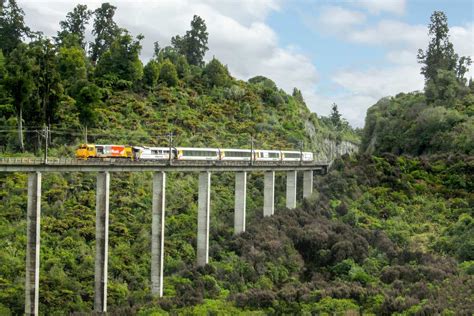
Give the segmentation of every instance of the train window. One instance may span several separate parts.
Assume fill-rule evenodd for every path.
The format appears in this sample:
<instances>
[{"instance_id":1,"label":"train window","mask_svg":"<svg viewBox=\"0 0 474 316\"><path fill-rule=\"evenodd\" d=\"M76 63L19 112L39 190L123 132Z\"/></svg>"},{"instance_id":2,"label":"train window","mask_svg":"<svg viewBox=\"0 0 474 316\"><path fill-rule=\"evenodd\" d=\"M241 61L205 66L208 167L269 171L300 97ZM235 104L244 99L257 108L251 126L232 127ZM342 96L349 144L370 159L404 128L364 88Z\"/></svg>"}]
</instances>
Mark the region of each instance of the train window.
<instances>
[{"instance_id":1,"label":"train window","mask_svg":"<svg viewBox=\"0 0 474 316\"><path fill-rule=\"evenodd\" d=\"M279 153L275 153L272 152L268 153L268 157L271 158L279 158L280 154Z\"/></svg>"},{"instance_id":2,"label":"train window","mask_svg":"<svg viewBox=\"0 0 474 316\"><path fill-rule=\"evenodd\" d=\"M250 157L250 152L231 151L227 151L223 154L228 157Z\"/></svg>"},{"instance_id":3,"label":"train window","mask_svg":"<svg viewBox=\"0 0 474 316\"><path fill-rule=\"evenodd\" d=\"M151 154L156 155L158 154L158 150L151 150Z\"/></svg>"},{"instance_id":4,"label":"train window","mask_svg":"<svg viewBox=\"0 0 474 316\"><path fill-rule=\"evenodd\" d=\"M300 153L284 153L285 158L298 158L302 157L300 155Z\"/></svg>"}]
</instances>

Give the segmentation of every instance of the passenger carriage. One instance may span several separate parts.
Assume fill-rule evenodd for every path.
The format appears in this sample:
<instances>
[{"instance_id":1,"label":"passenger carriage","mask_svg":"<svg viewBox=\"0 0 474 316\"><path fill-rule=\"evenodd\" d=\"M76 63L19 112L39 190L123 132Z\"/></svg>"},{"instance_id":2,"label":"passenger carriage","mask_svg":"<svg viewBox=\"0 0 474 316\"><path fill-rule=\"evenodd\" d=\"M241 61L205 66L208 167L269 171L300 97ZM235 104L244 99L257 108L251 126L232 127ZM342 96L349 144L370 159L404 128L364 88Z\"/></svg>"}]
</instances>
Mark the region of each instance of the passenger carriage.
<instances>
[{"instance_id":1,"label":"passenger carriage","mask_svg":"<svg viewBox=\"0 0 474 316\"><path fill-rule=\"evenodd\" d=\"M250 161L252 156L252 151L249 149L219 149L220 151L220 160L227 161Z\"/></svg>"},{"instance_id":2,"label":"passenger carriage","mask_svg":"<svg viewBox=\"0 0 474 316\"><path fill-rule=\"evenodd\" d=\"M283 161L301 161L302 159L302 153L299 151L281 151L282 162Z\"/></svg>"},{"instance_id":3,"label":"passenger carriage","mask_svg":"<svg viewBox=\"0 0 474 316\"><path fill-rule=\"evenodd\" d=\"M137 146L133 146L133 154L134 160L170 160L170 147L150 147L142 146L144 147ZM171 147L171 159L174 159L176 156L176 149Z\"/></svg>"},{"instance_id":4,"label":"passenger carriage","mask_svg":"<svg viewBox=\"0 0 474 316\"><path fill-rule=\"evenodd\" d=\"M254 150L254 156L255 156L254 160L257 161L281 161L281 151L279 150L262 150L256 149L258 150Z\"/></svg>"},{"instance_id":5,"label":"passenger carriage","mask_svg":"<svg viewBox=\"0 0 474 316\"><path fill-rule=\"evenodd\" d=\"M220 153L219 149L211 148L200 148L180 147L176 147L177 155L176 160L206 160L213 161L220 160Z\"/></svg>"}]
</instances>

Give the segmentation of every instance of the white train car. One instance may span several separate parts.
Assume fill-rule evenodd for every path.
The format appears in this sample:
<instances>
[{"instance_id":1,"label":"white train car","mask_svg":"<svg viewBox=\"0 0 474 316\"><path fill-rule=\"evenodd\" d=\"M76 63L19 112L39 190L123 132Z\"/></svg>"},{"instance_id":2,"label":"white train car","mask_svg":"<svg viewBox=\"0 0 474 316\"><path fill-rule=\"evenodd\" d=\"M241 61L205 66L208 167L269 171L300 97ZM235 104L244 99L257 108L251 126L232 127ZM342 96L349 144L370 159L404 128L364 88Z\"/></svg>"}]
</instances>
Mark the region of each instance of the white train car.
<instances>
[{"instance_id":1,"label":"white train car","mask_svg":"<svg viewBox=\"0 0 474 316\"><path fill-rule=\"evenodd\" d=\"M220 160L227 161L250 161L252 157L252 151L249 149L219 149L220 151Z\"/></svg>"},{"instance_id":2,"label":"white train car","mask_svg":"<svg viewBox=\"0 0 474 316\"><path fill-rule=\"evenodd\" d=\"M302 161L307 162L312 162L314 159L313 153L311 152L302 152Z\"/></svg>"},{"instance_id":3,"label":"white train car","mask_svg":"<svg viewBox=\"0 0 474 316\"><path fill-rule=\"evenodd\" d=\"M255 161L281 161L281 151L279 150L262 150L256 149L258 150L254 150Z\"/></svg>"},{"instance_id":4,"label":"white train car","mask_svg":"<svg viewBox=\"0 0 474 316\"><path fill-rule=\"evenodd\" d=\"M133 156L135 160L169 160L170 158L170 148L168 147L149 147L145 146L141 147L137 146L133 146ZM172 158L173 160L176 155L176 151L172 147L171 160Z\"/></svg>"},{"instance_id":5,"label":"white train car","mask_svg":"<svg viewBox=\"0 0 474 316\"><path fill-rule=\"evenodd\" d=\"M215 148L201 148L181 147L176 148L177 153L176 160L209 160L211 161L220 160L220 150Z\"/></svg>"},{"instance_id":6,"label":"white train car","mask_svg":"<svg viewBox=\"0 0 474 316\"><path fill-rule=\"evenodd\" d=\"M281 151L282 161L301 161L302 153L299 151Z\"/></svg>"}]
</instances>

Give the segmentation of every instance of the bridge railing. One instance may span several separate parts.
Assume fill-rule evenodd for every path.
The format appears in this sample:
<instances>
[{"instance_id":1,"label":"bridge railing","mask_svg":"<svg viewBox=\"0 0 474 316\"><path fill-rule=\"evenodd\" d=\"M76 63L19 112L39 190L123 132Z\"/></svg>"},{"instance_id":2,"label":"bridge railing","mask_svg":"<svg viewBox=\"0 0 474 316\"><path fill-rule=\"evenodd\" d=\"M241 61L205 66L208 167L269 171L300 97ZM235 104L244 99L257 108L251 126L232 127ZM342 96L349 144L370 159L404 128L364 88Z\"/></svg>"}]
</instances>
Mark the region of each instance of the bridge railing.
<instances>
[{"instance_id":1,"label":"bridge railing","mask_svg":"<svg viewBox=\"0 0 474 316\"><path fill-rule=\"evenodd\" d=\"M126 159L119 159L115 158L102 160L96 159L85 160L73 158L48 158L46 164L51 165L133 165L154 165L165 166L169 164L168 160L146 160L134 161ZM187 161L173 160L171 164L182 166L206 166L213 165L228 166L247 166L251 163L248 161L211 161L203 160ZM35 157L4 157L0 159L0 165L40 165L45 164L45 160L43 158ZM301 162L295 161L297 162L289 161L284 162L278 161L272 162L272 161L257 161L252 164L259 166L273 165L271 166L286 165L326 165L329 163L325 161Z\"/></svg>"}]
</instances>

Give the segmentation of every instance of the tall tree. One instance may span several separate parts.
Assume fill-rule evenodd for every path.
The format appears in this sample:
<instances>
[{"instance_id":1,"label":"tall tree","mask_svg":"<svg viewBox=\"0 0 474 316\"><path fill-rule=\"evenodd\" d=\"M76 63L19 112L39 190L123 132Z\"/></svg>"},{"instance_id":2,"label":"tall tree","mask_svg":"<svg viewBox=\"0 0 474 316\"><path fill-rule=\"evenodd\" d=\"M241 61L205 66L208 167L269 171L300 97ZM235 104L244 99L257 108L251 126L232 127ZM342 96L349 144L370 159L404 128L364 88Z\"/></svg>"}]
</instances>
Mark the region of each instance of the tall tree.
<instances>
[{"instance_id":1,"label":"tall tree","mask_svg":"<svg viewBox=\"0 0 474 316\"><path fill-rule=\"evenodd\" d=\"M75 82L79 80L83 80L87 78L87 61L84 50L76 46L71 47L60 47L57 56L57 68L60 76L63 81L66 88L72 86Z\"/></svg>"},{"instance_id":2,"label":"tall tree","mask_svg":"<svg viewBox=\"0 0 474 316\"><path fill-rule=\"evenodd\" d=\"M189 64L197 66L204 66L204 62L203 59L205 54L208 49L207 45L208 41L208 34L206 25L204 20L200 16L194 15L194 16L191 22L191 30L187 31L185 35L182 37L178 35L172 38L171 42L174 47L178 52L186 57Z\"/></svg>"},{"instance_id":3,"label":"tall tree","mask_svg":"<svg viewBox=\"0 0 474 316\"><path fill-rule=\"evenodd\" d=\"M340 127L342 122L341 120L341 116L343 116L339 113L337 104L335 103L333 103L331 110L330 119L333 125L338 128L339 127Z\"/></svg>"},{"instance_id":4,"label":"tall tree","mask_svg":"<svg viewBox=\"0 0 474 316\"><path fill-rule=\"evenodd\" d=\"M95 37L94 43L91 43L91 59L94 63L98 61L103 54L109 49L113 42L116 37L120 34L120 30L113 18L114 18L116 7L108 3L103 3L100 8L97 8L94 12L95 17L93 27L93 34Z\"/></svg>"},{"instance_id":5,"label":"tall tree","mask_svg":"<svg viewBox=\"0 0 474 316\"><path fill-rule=\"evenodd\" d=\"M61 31L59 31L56 40L57 42L66 46L72 46L78 45L84 49L86 44L85 39L85 35L86 25L89 24L89 20L92 14L92 10L88 10L87 5L78 4L71 12L67 13L65 20L60 22Z\"/></svg>"},{"instance_id":6,"label":"tall tree","mask_svg":"<svg viewBox=\"0 0 474 316\"><path fill-rule=\"evenodd\" d=\"M143 38L142 34L138 36L136 40L133 40L132 36L125 31L120 35L118 35L108 51L106 51L98 62L96 69L96 75L99 77L104 77L108 80L110 80L114 83L119 80L127 81L131 83L135 83L141 79L143 75L143 66L139 57L142 47L140 42Z\"/></svg>"},{"instance_id":7,"label":"tall tree","mask_svg":"<svg viewBox=\"0 0 474 316\"><path fill-rule=\"evenodd\" d=\"M216 87L225 86L229 83L230 79L229 73L227 69L220 61L214 58L205 66L203 73L205 79L207 83L210 87Z\"/></svg>"},{"instance_id":8,"label":"tall tree","mask_svg":"<svg viewBox=\"0 0 474 316\"><path fill-rule=\"evenodd\" d=\"M30 35L30 29L26 25L24 21L24 11L18 7L16 0L0 0L0 48L4 54L8 55L12 51L21 43L24 38Z\"/></svg>"},{"instance_id":9,"label":"tall tree","mask_svg":"<svg viewBox=\"0 0 474 316\"><path fill-rule=\"evenodd\" d=\"M432 80L436 83L438 72L440 70L454 71L458 78L462 80L471 62L470 57L460 57L455 53L453 45L449 39L449 30L447 17L443 11L435 11L430 18L431 22L428 27L428 33L431 38L426 52L419 48L418 55L418 62L422 65L421 72L425 77L425 82L427 83Z\"/></svg>"},{"instance_id":10,"label":"tall tree","mask_svg":"<svg viewBox=\"0 0 474 316\"><path fill-rule=\"evenodd\" d=\"M52 123L63 91L60 75L57 69L57 65L56 48L49 39L40 38L36 41L31 43L31 54L35 61L34 74L36 82L38 103L42 113L41 121L45 124Z\"/></svg>"},{"instance_id":11,"label":"tall tree","mask_svg":"<svg viewBox=\"0 0 474 316\"><path fill-rule=\"evenodd\" d=\"M18 134L18 141L20 150L24 152L23 125L23 114L24 108L28 103L31 98L35 88L34 67L34 60L30 55L29 49L26 44L20 43L11 53L8 57L7 64L7 74L5 80L5 85L9 94L11 95L17 116Z\"/></svg>"}]
</instances>

